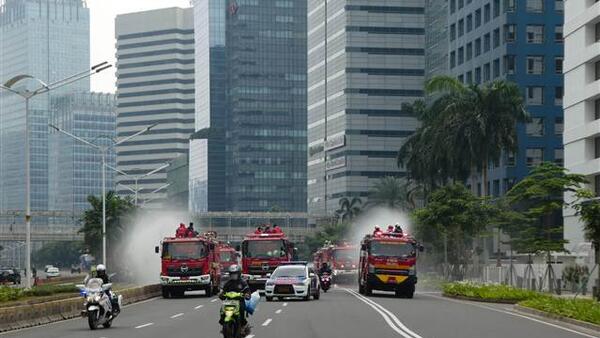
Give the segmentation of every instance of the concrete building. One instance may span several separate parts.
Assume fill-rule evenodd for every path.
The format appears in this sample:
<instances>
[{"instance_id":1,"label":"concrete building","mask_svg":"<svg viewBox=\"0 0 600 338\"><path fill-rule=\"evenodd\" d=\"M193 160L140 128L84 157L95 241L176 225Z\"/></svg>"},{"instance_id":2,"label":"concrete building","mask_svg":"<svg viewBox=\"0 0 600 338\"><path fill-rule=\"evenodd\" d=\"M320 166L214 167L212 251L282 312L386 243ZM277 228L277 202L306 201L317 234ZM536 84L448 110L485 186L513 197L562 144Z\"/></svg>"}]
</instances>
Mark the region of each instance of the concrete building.
<instances>
[{"instance_id":1,"label":"concrete building","mask_svg":"<svg viewBox=\"0 0 600 338\"><path fill-rule=\"evenodd\" d=\"M101 157L98 151L67 136L53 131L49 136L49 190L49 210L71 211L78 215L90 207L87 199L89 195L102 196L102 180ZM50 122L64 130L90 141L95 144L108 146L116 136L116 123L115 98L113 94L93 93L76 93L53 98ZM114 172L107 170L106 183L106 191L115 190ZM107 155L107 163L114 168L117 156L112 152Z\"/></svg>"},{"instance_id":2,"label":"concrete building","mask_svg":"<svg viewBox=\"0 0 600 338\"><path fill-rule=\"evenodd\" d=\"M449 40L449 65L451 74L457 76L461 82L479 84L499 79L504 79L514 82L520 87L525 98L526 108L532 118L532 123L518 125L519 148L517 154L507 154L497 163L490 163L489 181L486 182L489 194L495 196L501 196L518 181L529 173L530 168L548 160L563 166L564 157L562 144L563 122L562 104L563 94L563 1L555 0L502 1L498 0L473 1L449 0L448 32ZM479 181L474 189L478 194L482 194L482 182Z\"/></svg>"},{"instance_id":3,"label":"concrete building","mask_svg":"<svg viewBox=\"0 0 600 338\"><path fill-rule=\"evenodd\" d=\"M230 1L220 0L196 0L194 4L196 41L196 129L190 149L190 210L195 213L218 211L239 211L258 212L271 211L302 212L306 211L306 1L276 0L269 1L247 0Z\"/></svg>"},{"instance_id":4,"label":"concrete building","mask_svg":"<svg viewBox=\"0 0 600 338\"><path fill-rule=\"evenodd\" d=\"M167 173L167 184L169 184L167 191L167 198L169 201L169 207L178 210L188 210L189 192L189 159L187 154L183 154L171 161L166 173Z\"/></svg>"},{"instance_id":5,"label":"concrete building","mask_svg":"<svg viewBox=\"0 0 600 338\"><path fill-rule=\"evenodd\" d=\"M342 198L360 197L366 203L370 188L384 176L403 176L406 172L397 166L396 157L403 140L417 128L416 120L401 109L402 103L410 103L423 97L425 30L424 2L420 0L352 0L342 1L308 0L308 211L312 216L331 215L339 208L338 201Z\"/></svg>"},{"instance_id":6,"label":"concrete building","mask_svg":"<svg viewBox=\"0 0 600 338\"><path fill-rule=\"evenodd\" d=\"M1 0L0 5L0 83L4 83L16 75L23 74L31 75L47 83L52 83L90 68L89 27L89 12L84 0L43 1L33 0ZM25 152L25 108L23 99L10 92L0 90L0 210L24 210L25 204L24 156ZM31 202L32 210L48 210L48 168L48 125L52 99L70 92L87 92L90 87L89 80L82 80L44 95L40 95L31 100L29 121L31 145L30 149L31 171ZM31 91L40 85L31 81L25 84Z\"/></svg>"},{"instance_id":7,"label":"concrete building","mask_svg":"<svg viewBox=\"0 0 600 338\"><path fill-rule=\"evenodd\" d=\"M597 1L589 0L567 0L565 6L565 23L564 27L565 41L565 56L564 69L565 93L564 102L565 130L563 138L565 149L565 167L572 172L585 175L590 183L589 188L595 192L596 196L600 196L600 83L600 5ZM571 208L564 212L564 238L570 241L567 248L573 252L582 251L581 246L585 241L580 221ZM567 200L572 200L572 196L566 196Z\"/></svg>"},{"instance_id":8,"label":"concrete building","mask_svg":"<svg viewBox=\"0 0 600 338\"><path fill-rule=\"evenodd\" d=\"M117 59L117 136L121 138L131 135L152 124L159 124L148 132L117 147L117 168L132 176L143 175L179 156L188 152L189 137L194 131L194 43L193 12L191 8L167 8L163 9L120 15L116 19ZM157 173L139 180L140 200L153 199L147 206L159 206L167 195L165 189L154 192L167 184L166 170ZM132 187L134 180L126 176L118 175L117 180L119 194L133 194L123 185Z\"/></svg>"}]
</instances>

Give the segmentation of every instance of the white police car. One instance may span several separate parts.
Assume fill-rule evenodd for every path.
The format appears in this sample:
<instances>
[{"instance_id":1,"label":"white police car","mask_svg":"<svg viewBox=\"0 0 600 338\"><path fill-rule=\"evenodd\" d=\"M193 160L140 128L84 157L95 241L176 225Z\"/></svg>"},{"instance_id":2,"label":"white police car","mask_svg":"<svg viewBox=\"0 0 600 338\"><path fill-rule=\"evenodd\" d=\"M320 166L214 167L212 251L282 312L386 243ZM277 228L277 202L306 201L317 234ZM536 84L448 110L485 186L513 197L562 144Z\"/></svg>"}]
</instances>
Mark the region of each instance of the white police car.
<instances>
[{"instance_id":1,"label":"white police car","mask_svg":"<svg viewBox=\"0 0 600 338\"><path fill-rule=\"evenodd\" d=\"M305 300L309 300L311 296L317 301L320 296L320 285L318 277L311 267L305 262L289 262L276 268L265 284L265 295L267 301L272 301L274 297L282 298L287 297L301 298Z\"/></svg>"}]
</instances>

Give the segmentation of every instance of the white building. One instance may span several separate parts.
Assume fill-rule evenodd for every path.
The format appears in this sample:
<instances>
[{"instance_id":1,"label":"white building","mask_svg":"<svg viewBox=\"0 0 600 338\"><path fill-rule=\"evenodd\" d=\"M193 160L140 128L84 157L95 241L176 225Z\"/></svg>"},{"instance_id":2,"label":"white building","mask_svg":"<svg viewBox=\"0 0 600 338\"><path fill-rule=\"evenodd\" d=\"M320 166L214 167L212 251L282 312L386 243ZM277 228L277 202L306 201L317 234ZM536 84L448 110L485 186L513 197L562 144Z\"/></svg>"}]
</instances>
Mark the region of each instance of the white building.
<instances>
[{"instance_id":1,"label":"white building","mask_svg":"<svg viewBox=\"0 0 600 338\"><path fill-rule=\"evenodd\" d=\"M189 137L194 131L194 48L193 12L191 8L168 8L116 16L117 58L117 137L122 138L131 135L149 125L158 124L152 130L125 143L117 148L117 167L131 176L117 175L117 182L121 184L116 188L120 194L133 193L124 186L135 189L133 177L143 175L188 152ZM166 168L157 173L138 180L139 198L143 200L158 202L166 197L166 188L155 192L167 183Z\"/></svg>"},{"instance_id":2,"label":"white building","mask_svg":"<svg viewBox=\"0 0 600 338\"><path fill-rule=\"evenodd\" d=\"M564 137L565 167L572 172L585 175L590 183L590 187L596 194L600 196L600 80L600 34L600 3L596 0L567 0L565 4L565 19L564 30L565 44L564 77L565 84L564 105L565 128ZM575 251L584 243L584 235L578 218L572 209L565 211L564 216L565 223L564 230L564 238L569 240L568 249ZM566 199L573 199L570 195Z\"/></svg>"}]
</instances>

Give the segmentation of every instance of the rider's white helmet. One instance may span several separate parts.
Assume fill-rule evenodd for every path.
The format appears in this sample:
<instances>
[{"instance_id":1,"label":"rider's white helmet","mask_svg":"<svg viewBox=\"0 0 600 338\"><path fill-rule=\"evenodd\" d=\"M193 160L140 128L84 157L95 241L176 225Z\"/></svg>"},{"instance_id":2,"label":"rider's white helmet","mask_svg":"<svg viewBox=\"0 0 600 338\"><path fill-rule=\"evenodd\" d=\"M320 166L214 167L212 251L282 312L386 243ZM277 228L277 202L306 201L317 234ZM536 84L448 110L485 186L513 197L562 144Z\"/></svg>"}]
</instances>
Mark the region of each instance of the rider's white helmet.
<instances>
[{"instance_id":1,"label":"rider's white helmet","mask_svg":"<svg viewBox=\"0 0 600 338\"><path fill-rule=\"evenodd\" d=\"M96 267L96 271L106 271L106 269L105 265L101 264L98 264Z\"/></svg>"}]
</instances>

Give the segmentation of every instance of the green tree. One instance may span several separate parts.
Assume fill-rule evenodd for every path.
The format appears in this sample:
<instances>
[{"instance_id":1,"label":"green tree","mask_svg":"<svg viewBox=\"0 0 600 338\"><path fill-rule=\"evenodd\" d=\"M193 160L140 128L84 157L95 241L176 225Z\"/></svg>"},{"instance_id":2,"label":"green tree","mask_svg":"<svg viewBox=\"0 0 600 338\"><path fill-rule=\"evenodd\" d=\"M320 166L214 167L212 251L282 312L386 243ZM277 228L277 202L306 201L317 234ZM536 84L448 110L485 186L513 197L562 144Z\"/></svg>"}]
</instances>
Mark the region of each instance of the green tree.
<instances>
[{"instance_id":1,"label":"green tree","mask_svg":"<svg viewBox=\"0 0 600 338\"><path fill-rule=\"evenodd\" d=\"M466 265L471 259L473 252L473 239L482 231L494 215L495 209L484 199L476 197L464 186L460 184L449 184L433 192L425 207L417 210L413 214L416 224L416 235L425 242L430 244L436 249L438 259L444 256L443 248L446 244L448 249L447 253L448 263L455 266ZM463 279L462 271L456 268L453 272L453 279Z\"/></svg>"},{"instance_id":2,"label":"green tree","mask_svg":"<svg viewBox=\"0 0 600 338\"><path fill-rule=\"evenodd\" d=\"M583 175L569 173L566 169L551 163L545 162L532 169L530 174L510 189L506 197L511 208L519 214L512 214L518 221L512 225L504 228L513 239L513 244L518 252L529 253L564 251L564 246L566 242L562 237L563 229L562 210L570 204L563 199L566 192L576 193L586 181Z\"/></svg>"},{"instance_id":3,"label":"green tree","mask_svg":"<svg viewBox=\"0 0 600 338\"><path fill-rule=\"evenodd\" d=\"M348 221L353 219L360 214L361 210L362 200L358 197L353 197L351 200L345 197L339 200L339 208L336 212L339 222L343 222Z\"/></svg>"},{"instance_id":4,"label":"green tree","mask_svg":"<svg viewBox=\"0 0 600 338\"><path fill-rule=\"evenodd\" d=\"M66 267L79 262L79 257L81 254L83 246L83 242L70 242L60 241L58 242L50 242L45 244L38 250L32 254L32 259L34 266L42 267L49 264L61 267Z\"/></svg>"},{"instance_id":5,"label":"green tree","mask_svg":"<svg viewBox=\"0 0 600 338\"><path fill-rule=\"evenodd\" d=\"M330 223L322 225L320 230L313 234L305 237L304 246L301 255L306 259L310 259L311 255L326 243L338 243L346 239L350 231L351 227L350 223L343 222L341 223Z\"/></svg>"},{"instance_id":6,"label":"green tree","mask_svg":"<svg viewBox=\"0 0 600 338\"><path fill-rule=\"evenodd\" d=\"M125 231L128 218L134 212L135 208L130 199L120 197L113 191L109 191L106 196L106 222L107 244L107 254L111 254L114 247L115 247ZM102 199L98 197L90 195L88 198L91 208L85 211L83 219L84 225L80 231L84 237L84 244L90 251L90 253L96 257L101 257L102 249ZM110 256L106 258L110 259Z\"/></svg>"},{"instance_id":7,"label":"green tree","mask_svg":"<svg viewBox=\"0 0 600 338\"><path fill-rule=\"evenodd\" d=\"M600 200L598 200L592 191L585 189L581 189L576 192L576 200L573 205L578 215L583 223L583 227L585 236L593 245L597 267L600 263ZM596 299L600 301L600 290L596 295ZM600 289L600 278L597 282L598 291Z\"/></svg>"},{"instance_id":8,"label":"green tree","mask_svg":"<svg viewBox=\"0 0 600 338\"><path fill-rule=\"evenodd\" d=\"M369 198L368 205L377 206L382 206L394 209L405 210L414 209L416 205L414 189L410 187L406 180L391 176L386 176L378 181L369 193Z\"/></svg>"}]
</instances>

